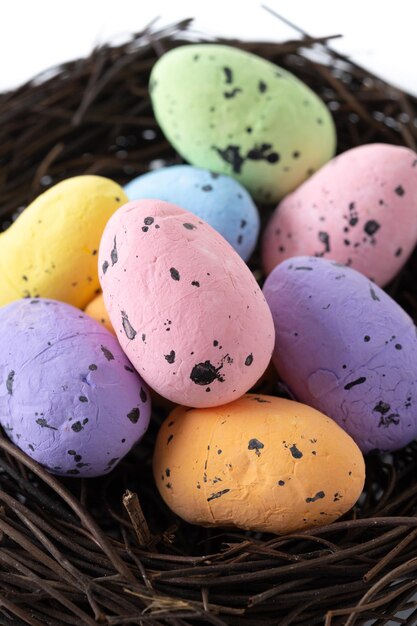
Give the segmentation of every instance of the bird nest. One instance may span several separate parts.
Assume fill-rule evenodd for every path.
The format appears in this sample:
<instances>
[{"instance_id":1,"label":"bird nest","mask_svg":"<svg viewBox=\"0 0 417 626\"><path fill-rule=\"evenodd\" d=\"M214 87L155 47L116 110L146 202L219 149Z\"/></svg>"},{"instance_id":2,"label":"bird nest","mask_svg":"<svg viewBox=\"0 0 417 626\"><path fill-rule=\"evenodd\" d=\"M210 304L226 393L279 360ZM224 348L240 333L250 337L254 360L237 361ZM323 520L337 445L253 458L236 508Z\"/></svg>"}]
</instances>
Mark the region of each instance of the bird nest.
<instances>
[{"instance_id":1,"label":"bird nest","mask_svg":"<svg viewBox=\"0 0 417 626\"><path fill-rule=\"evenodd\" d=\"M340 521L320 528L282 537L249 532L193 527L173 515L163 503L152 481L151 456L157 430L167 410L157 405L147 437L108 477L80 480L55 478L0 435L0 625L58 626L139 624L183 626L198 624L253 626L271 623L283 626L324 624L328 626L362 624L416 623L417 561L417 443L394 454L368 456L366 487L357 506ZM148 28L123 45L99 47L87 58L69 62L39 76L15 90L0 95L0 223L3 230L35 196L62 179L79 174L102 174L123 184L136 175L162 165L182 162L158 129L148 97L149 72L160 54L173 47L205 38L191 35L187 21L159 32ZM224 41L266 58L294 73L320 95L332 112L337 126L339 151L374 141L417 147L417 99L384 82L329 48L328 39L307 38L279 43ZM390 293L416 320L417 316L417 254L389 287ZM277 395L283 392L277 383L266 380L260 390ZM258 280L263 281L257 253L250 264ZM260 207L264 221L271 207Z\"/></svg>"}]
</instances>

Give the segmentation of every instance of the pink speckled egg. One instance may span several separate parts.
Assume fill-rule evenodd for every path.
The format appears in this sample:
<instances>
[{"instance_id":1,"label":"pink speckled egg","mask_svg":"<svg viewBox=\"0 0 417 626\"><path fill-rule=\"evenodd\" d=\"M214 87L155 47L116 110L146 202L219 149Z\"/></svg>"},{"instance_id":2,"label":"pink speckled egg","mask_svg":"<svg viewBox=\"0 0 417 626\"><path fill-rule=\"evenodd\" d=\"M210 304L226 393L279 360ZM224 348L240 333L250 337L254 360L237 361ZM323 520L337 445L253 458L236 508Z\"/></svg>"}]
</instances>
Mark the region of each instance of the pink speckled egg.
<instances>
[{"instance_id":1,"label":"pink speckled egg","mask_svg":"<svg viewBox=\"0 0 417 626\"><path fill-rule=\"evenodd\" d=\"M279 204L266 229L262 244L262 254L265 271L269 274L275 266L288 258L303 255L326 257L356 269L382 286L388 283L398 272L407 260L417 242L417 154L408 148L382 144L369 144L352 149L335 158L323 167L311 178Z\"/></svg>"},{"instance_id":2,"label":"pink speckled egg","mask_svg":"<svg viewBox=\"0 0 417 626\"><path fill-rule=\"evenodd\" d=\"M101 241L99 255L99 271L106 308L120 343L136 369L155 391L173 402L194 407L218 406L238 398L252 386L267 368L274 344L274 332L272 316L261 291L248 267L222 236L195 215L169 203L155 200L142 200L124 205L108 222Z\"/></svg>"}]
</instances>

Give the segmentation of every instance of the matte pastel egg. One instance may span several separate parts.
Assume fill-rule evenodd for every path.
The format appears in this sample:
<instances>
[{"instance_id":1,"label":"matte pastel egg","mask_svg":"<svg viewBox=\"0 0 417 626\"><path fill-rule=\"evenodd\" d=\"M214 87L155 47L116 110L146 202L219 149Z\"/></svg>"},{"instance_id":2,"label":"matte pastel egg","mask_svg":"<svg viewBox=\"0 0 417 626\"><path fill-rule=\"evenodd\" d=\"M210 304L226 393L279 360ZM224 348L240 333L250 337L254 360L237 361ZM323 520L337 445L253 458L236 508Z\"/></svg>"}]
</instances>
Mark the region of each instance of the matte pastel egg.
<instances>
[{"instance_id":1,"label":"matte pastel egg","mask_svg":"<svg viewBox=\"0 0 417 626\"><path fill-rule=\"evenodd\" d=\"M115 334L114 330L111 323L109 316L105 307L102 293L100 293L89 303L85 309L85 313L94 319L105 327L109 331L114 334Z\"/></svg>"},{"instance_id":2,"label":"matte pastel egg","mask_svg":"<svg viewBox=\"0 0 417 626\"><path fill-rule=\"evenodd\" d=\"M364 453L376 449L387 451L399 449L411 442L417 435L417 338L414 323L401 307L382 290L357 271L325 259L314 257L296 257L285 261L275 268L265 283L264 293L273 315L276 337L273 361L280 375L290 388L297 399L316 408L332 418L349 433Z\"/></svg>"},{"instance_id":3,"label":"matte pastel egg","mask_svg":"<svg viewBox=\"0 0 417 626\"><path fill-rule=\"evenodd\" d=\"M260 222L258 211L248 192L236 181L229 177L188 165L176 165L156 170L138 177L125 186L125 192L131 201L148 198L163 200L176 204L193 213L208 223L224 237L240 255L245 261L249 258L256 244L259 232Z\"/></svg>"},{"instance_id":4,"label":"matte pastel egg","mask_svg":"<svg viewBox=\"0 0 417 626\"><path fill-rule=\"evenodd\" d=\"M206 526L235 526L242 529L282 534L330 523L349 510L359 498L364 484L365 470L362 454L352 439L332 420L310 407L290 400L264 395L247 395L222 407L200 409L176 408L163 423L157 438L153 462L155 482L164 501L179 516L189 522Z\"/></svg>"},{"instance_id":5,"label":"matte pastel egg","mask_svg":"<svg viewBox=\"0 0 417 626\"><path fill-rule=\"evenodd\" d=\"M97 264L97 256L100 239L105 225L111 214L127 200L122 188L111 180L99 176L85 175L67 179L53 186L34 200L23 212L7 231L0 235L0 272L2 276L0 287L0 306L21 298L40 297L52 298L83 308L93 299L99 287Z\"/></svg>"},{"instance_id":6,"label":"matte pastel egg","mask_svg":"<svg viewBox=\"0 0 417 626\"><path fill-rule=\"evenodd\" d=\"M266 274L284 259L299 255L313 255L332 259L358 270L382 286L392 279L406 262L417 242L417 154L408 148L383 144L369 144L352 149L335 158L279 204L268 224L262 241L262 258Z\"/></svg>"},{"instance_id":7,"label":"matte pastel egg","mask_svg":"<svg viewBox=\"0 0 417 626\"><path fill-rule=\"evenodd\" d=\"M10 439L20 448L52 473L67 476L91 477L108 473L145 433L150 419L150 401L147 387L123 353L115 337L100 325L77 309L64 303L42 299L23 299L0 308L0 422Z\"/></svg>"},{"instance_id":8,"label":"matte pastel egg","mask_svg":"<svg viewBox=\"0 0 417 626\"><path fill-rule=\"evenodd\" d=\"M149 87L155 115L166 137L183 158L193 165L232 176L244 185L255 199L264 202L275 202L294 189L334 155L336 140L334 124L328 109L315 93L291 73L255 55L233 47L214 44L195 44L178 47L162 55L152 70Z\"/></svg>"},{"instance_id":9,"label":"matte pastel egg","mask_svg":"<svg viewBox=\"0 0 417 626\"><path fill-rule=\"evenodd\" d=\"M194 215L172 204L154 200L142 200L126 204L107 223L100 246L99 255L100 276L105 305L121 346L137 370L154 390L171 401L191 406L214 406L230 401L246 392L266 370L273 349L274 333L271 314L261 291L248 267L223 237L207 224Z\"/></svg>"}]
</instances>

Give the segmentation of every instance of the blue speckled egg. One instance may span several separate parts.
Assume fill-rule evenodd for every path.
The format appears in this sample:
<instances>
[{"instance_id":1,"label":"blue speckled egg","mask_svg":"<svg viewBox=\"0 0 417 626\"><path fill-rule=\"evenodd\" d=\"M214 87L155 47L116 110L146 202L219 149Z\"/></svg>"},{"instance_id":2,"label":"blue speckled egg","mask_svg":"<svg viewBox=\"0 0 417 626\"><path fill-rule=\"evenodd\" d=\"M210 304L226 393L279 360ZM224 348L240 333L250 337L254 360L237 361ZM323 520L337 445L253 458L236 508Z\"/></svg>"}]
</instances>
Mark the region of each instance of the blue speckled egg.
<instances>
[{"instance_id":1,"label":"blue speckled egg","mask_svg":"<svg viewBox=\"0 0 417 626\"><path fill-rule=\"evenodd\" d=\"M232 246L245 261L250 257L256 244L260 226L260 221L257 209L251 197L242 185L232 178L188 165L175 165L156 170L138 177L125 186L125 192L130 200L151 199L163 200L180 206L186 210L193 213L205 221L221 234Z\"/></svg>"}]
</instances>

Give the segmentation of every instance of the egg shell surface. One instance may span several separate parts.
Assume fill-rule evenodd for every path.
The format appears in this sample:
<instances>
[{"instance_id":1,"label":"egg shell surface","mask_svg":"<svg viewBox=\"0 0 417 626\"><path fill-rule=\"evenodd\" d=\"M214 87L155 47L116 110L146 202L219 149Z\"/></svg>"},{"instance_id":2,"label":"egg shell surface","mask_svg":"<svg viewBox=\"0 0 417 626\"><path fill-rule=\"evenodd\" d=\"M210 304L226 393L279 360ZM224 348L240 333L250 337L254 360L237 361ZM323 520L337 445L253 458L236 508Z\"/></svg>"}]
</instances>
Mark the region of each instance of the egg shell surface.
<instances>
[{"instance_id":1,"label":"egg shell surface","mask_svg":"<svg viewBox=\"0 0 417 626\"><path fill-rule=\"evenodd\" d=\"M358 270L382 286L388 283L399 271L406 262L417 242L417 154L408 148L383 144L370 144L354 148L340 155L324 166L298 189L282 200L269 222L262 241L262 258L266 273L270 273L277 264L292 256L309 255L329 258Z\"/></svg>"},{"instance_id":2,"label":"egg shell surface","mask_svg":"<svg viewBox=\"0 0 417 626\"><path fill-rule=\"evenodd\" d=\"M248 267L228 243L214 229L194 215L172 204L154 200L142 200L126 204L107 223L100 246L99 257L100 276L106 308L121 346L137 370L154 390L173 402L191 406L214 406L230 401L246 392L266 370L273 349L274 332L271 314L261 291Z\"/></svg>"},{"instance_id":3,"label":"egg shell surface","mask_svg":"<svg viewBox=\"0 0 417 626\"><path fill-rule=\"evenodd\" d=\"M310 407L293 401L271 396L249 394L231 403L217 408L196 409L176 408L163 423L157 438L153 464L155 481L166 504L179 516L189 522L206 526L236 526L243 529L282 534L330 523L347 511L355 504L363 488L365 472L362 454L352 439L333 421Z\"/></svg>"},{"instance_id":4,"label":"egg shell surface","mask_svg":"<svg viewBox=\"0 0 417 626\"><path fill-rule=\"evenodd\" d=\"M273 361L280 375L298 400L310 405L332 418L351 435L364 453L375 449L390 451L402 448L417 436L417 346L416 326L404 310L381 289L357 271L322 258L312 257L296 257L283 262L272 271L264 286L264 293L273 315L276 333Z\"/></svg>"},{"instance_id":5,"label":"egg shell surface","mask_svg":"<svg viewBox=\"0 0 417 626\"><path fill-rule=\"evenodd\" d=\"M245 261L250 257L256 245L260 226L260 218L256 207L248 192L236 181L230 177L218 174L202 169L188 165L176 165L168 167L161 168L138 177L125 186L125 191L130 200L136 200L150 198L171 202L198 216L209 224L226 239Z\"/></svg>"},{"instance_id":6,"label":"egg shell surface","mask_svg":"<svg viewBox=\"0 0 417 626\"><path fill-rule=\"evenodd\" d=\"M150 415L149 393L147 387L123 353L115 337L99 324L72 306L57 301L41 299L23 299L0 308L0 422L10 439L21 449L53 473L68 476L90 477L108 473L144 434L148 426Z\"/></svg>"},{"instance_id":7,"label":"egg shell surface","mask_svg":"<svg viewBox=\"0 0 417 626\"><path fill-rule=\"evenodd\" d=\"M289 72L253 54L228 46L213 44L183 45L164 54L155 65L152 71L149 86L155 115L166 137L183 158L193 165L232 176L244 185L255 199L264 202L275 202L294 189L332 157L335 151L336 137L333 120L326 106L311 89Z\"/></svg>"},{"instance_id":8,"label":"egg shell surface","mask_svg":"<svg viewBox=\"0 0 417 626\"><path fill-rule=\"evenodd\" d=\"M7 231L0 235L0 306L21 298L42 297L56 299L83 308L93 299L99 287L97 264L99 242L105 225L111 214L127 200L123 190L117 183L99 176L85 175L67 179L55 185L34 200L23 212Z\"/></svg>"},{"instance_id":9,"label":"egg shell surface","mask_svg":"<svg viewBox=\"0 0 417 626\"><path fill-rule=\"evenodd\" d=\"M89 303L85 309L85 313L98 322L104 326L107 330L113 334L116 334L112 326L109 316L105 307L102 293L100 293Z\"/></svg>"}]
</instances>

